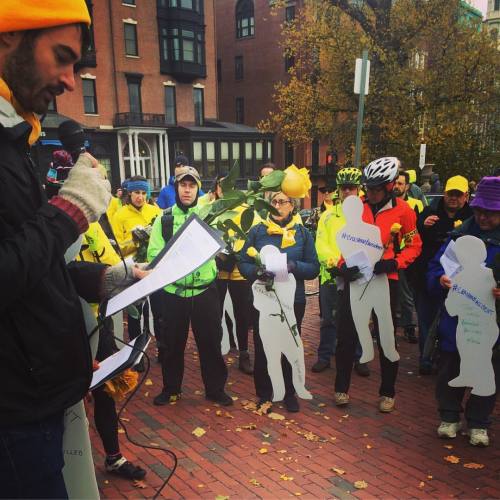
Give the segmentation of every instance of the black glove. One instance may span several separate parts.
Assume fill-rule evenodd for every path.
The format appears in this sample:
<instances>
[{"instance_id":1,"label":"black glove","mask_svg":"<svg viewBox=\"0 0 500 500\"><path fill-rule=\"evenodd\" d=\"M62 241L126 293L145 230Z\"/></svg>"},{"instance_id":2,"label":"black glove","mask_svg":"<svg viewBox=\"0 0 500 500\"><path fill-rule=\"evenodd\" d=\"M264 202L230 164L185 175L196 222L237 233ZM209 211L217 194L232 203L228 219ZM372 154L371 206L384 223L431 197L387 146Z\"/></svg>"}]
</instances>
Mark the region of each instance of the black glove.
<instances>
[{"instance_id":1,"label":"black glove","mask_svg":"<svg viewBox=\"0 0 500 500\"><path fill-rule=\"evenodd\" d=\"M296 267L296 262L291 260L287 262L287 269L288 273L292 273L295 271Z\"/></svg>"},{"instance_id":2,"label":"black glove","mask_svg":"<svg viewBox=\"0 0 500 500\"><path fill-rule=\"evenodd\" d=\"M258 280L261 281L266 282L274 280L275 275L274 273L263 268L259 267L257 270L256 275Z\"/></svg>"},{"instance_id":3,"label":"black glove","mask_svg":"<svg viewBox=\"0 0 500 500\"><path fill-rule=\"evenodd\" d=\"M332 277L339 277L343 278L345 282L350 282L354 281L359 278L361 274L358 266L348 267L344 262L340 267L336 267L328 269Z\"/></svg>"},{"instance_id":4,"label":"black glove","mask_svg":"<svg viewBox=\"0 0 500 500\"><path fill-rule=\"evenodd\" d=\"M393 259L382 259L375 263L374 268L374 274L377 275L385 273L388 274L392 273L397 272L398 268L397 260Z\"/></svg>"},{"instance_id":5,"label":"black glove","mask_svg":"<svg viewBox=\"0 0 500 500\"><path fill-rule=\"evenodd\" d=\"M144 242L148 243L150 235L152 228L153 227L149 225L145 227L141 226L137 226L131 230L133 241L139 244Z\"/></svg>"}]
</instances>

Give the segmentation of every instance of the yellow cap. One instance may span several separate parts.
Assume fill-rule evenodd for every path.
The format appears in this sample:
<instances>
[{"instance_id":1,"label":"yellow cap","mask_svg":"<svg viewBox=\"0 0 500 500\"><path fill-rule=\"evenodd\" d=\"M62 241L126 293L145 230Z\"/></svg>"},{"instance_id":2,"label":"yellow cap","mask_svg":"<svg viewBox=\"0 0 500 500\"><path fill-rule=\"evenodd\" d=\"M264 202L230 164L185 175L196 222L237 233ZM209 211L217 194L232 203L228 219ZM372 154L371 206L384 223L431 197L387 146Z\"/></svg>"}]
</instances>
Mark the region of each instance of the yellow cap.
<instances>
[{"instance_id":1,"label":"yellow cap","mask_svg":"<svg viewBox=\"0 0 500 500\"><path fill-rule=\"evenodd\" d=\"M457 190L463 193L467 193L469 191L468 180L462 176L458 175L450 178L447 180L444 192L455 190Z\"/></svg>"},{"instance_id":2,"label":"yellow cap","mask_svg":"<svg viewBox=\"0 0 500 500\"><path fill-rule=\"evenodd\" d=\"M90 26L91 20L85 0L0 0L0 33L48 28L70 24L83 23Z\"/></svg>"},{"instance_id":3,"label":"yellow cap","mask_svg":"<svg viewBox=\"0 0 500 500\"><path fill-rule=\"evenodd\" d=\"M409 182L411 183L415 183L417 179L416 171L414 170L406 170L407 175L408 173L409 178Z\"/></svg>"}]
</instances>

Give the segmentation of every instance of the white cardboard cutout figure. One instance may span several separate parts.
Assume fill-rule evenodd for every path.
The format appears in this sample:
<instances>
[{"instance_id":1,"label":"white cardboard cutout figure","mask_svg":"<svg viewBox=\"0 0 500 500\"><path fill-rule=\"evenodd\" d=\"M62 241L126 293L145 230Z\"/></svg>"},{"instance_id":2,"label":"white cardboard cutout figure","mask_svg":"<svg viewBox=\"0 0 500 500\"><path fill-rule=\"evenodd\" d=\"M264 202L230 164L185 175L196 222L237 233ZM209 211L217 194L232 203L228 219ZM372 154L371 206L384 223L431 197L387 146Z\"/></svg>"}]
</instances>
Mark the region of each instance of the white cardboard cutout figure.
<instances>
[{"instance_id":1,"label":"white cardboard cutout figure","mask_svg":"<svg viewBox=\"0 0 500 500\"><path fill-rule=\"evenodd\" d=\"M369 268L360 268L364 276L350 284L350 300L353 319L362 349L362 355L359 362L364 363L370 361L374 358L374 347L369 325L372 310L377 314L381 346L386 357L393 362L401 359L395 347L394 327L391 314L389 285L387 274L372 275L374 264L382 258L384 251L382 243L380 230L377 226L366 223L362 220L363 204L360 198L356 196L350 196L341 204L346 223L337 233L336 240L340 250L348 266L367 260L370 264Z\"/></svg>"},{"instance_id":2,"label":"white cardboard cutout figure","mask_svg":"<svg viewBox=\"0 0 500 500\"><path fill-rule=\"evenodd\" d=\"M267 366L273 389L273 401L282 401L285 395L285 386L281 363L282 354L286 357L292 368L292 378L294 387L298 396L303 399L312 399L312 395L305 387L305 365L303 344L297 328L293 305L296 286L294 275L288 274L288 281L274 282L273 287L274 291L267 291L263 282L255 281L252 286L255 307L259 312L259 332L267 361ZM261 259L264 265L266 253L280 252L275 246L267 245L260 252ZM286 317L281 317L281 307ZM294 333L290 332L290 326Z\"/></svg>"},{"instance_id":3,"label":"white cardboard cutout figure","mask_svg":"<svg viewBox=\"0 0 500 500\"><path fill-rule=\"evenodd\" d=\"M473 236L467 235L456 239L455 250L457 258L463 269L454 276L445 304L446 308L450 316L458 316L458 323L456 333L456 341L460 359L460 372L458 377L449 381L450 387L472 387L472 394L480 396L490 396L496 392L495 379L492 361L492 349L499 335L499 330L496 321L495 301L492 290L496 285L492 270L483 266L487 254L485 245L481 240Z\"/></svg>"},{"instance_id":4,"label":"white cardboard cutout figure","mask_svg":"<svg viewBox=\"0 0 500 500\"><path fill-rule=\"evenodd\" d=\"M222 328L223 334L221 343L221 347L222 355L228 354L230 347L230 336L228 327L226 319L226 314L227 314L232 323L233 333L233 337L237 348L239 348L236 332L236 324L233 305L228 288L224 299L222 315Z\"/></svg>"}]
</instances>

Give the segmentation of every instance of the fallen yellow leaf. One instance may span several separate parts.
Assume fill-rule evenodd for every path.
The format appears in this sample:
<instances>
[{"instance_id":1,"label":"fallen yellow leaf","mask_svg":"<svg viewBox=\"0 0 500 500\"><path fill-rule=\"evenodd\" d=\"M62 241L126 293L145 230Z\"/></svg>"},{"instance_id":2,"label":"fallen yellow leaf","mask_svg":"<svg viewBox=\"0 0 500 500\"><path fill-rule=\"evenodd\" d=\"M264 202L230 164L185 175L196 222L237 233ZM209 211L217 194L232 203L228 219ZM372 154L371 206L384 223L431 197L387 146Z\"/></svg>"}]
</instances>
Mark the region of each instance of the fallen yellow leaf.
<instances>
[{"instance_id":1,"label":"fallen yellow leaf","mask_svg":"<svg viewBox=\"0 0 500 500\"><path fill-rule=\"evenodd\" d=\"M427 478L427 479L432 480L433 478L433 476L432 475L428 475Z\"/></svg>"},{"instance_id":2,"label":"fallen yellow leaf","mask_svg":"<svg viewBox=\"0 0 500 500\"><path fill-rule=\"evenodd\" d=\"M425 484L422 480L419 484L419 488L423 488L425 485Z\"/></svg>"},{"instance_id":3,"label":"fallen yellow leaf","mask_svg":"<svg viewBox=\"0 0 500 500\"><path fill-rule=\"evenodd\" d=\"M198 483L197 488L203 488L206 486L203 484L199 484Z\"/></svg>"},{"instance_id":4,"label":"fallen yellow leaf","mask_svg":"<svg viewBox=\"0 0 500 500\"><path fill-rule=\"evenodd\" d=\"M365 489L368 487L368 483L367 483L363 480L359 480L354 482L354 487L357 489Z\"/></svg>"},{"instance_id":5,"label":"fallen yellow leaf","mask_svg":"<svg viewBox=\"0 0 500 500\"><path fill-rule=\"evenodd\" d=\"M485 467L484 464L476 463L465 463L462 465L466 468L471 469L481 469Z\"/></svg>"},{"instance_id":6,"label":"fallen yellow leaf","mask_svg":"<svg viewBox=\"0 0 500 500\"><path fill-rule=\"evenodd\" d=\"M444 448L449 449L453 449L453 445L444 445Z\"/></svg>"},{"instance_id":7,"label":"fallen yellow leaf","mask_svg":"<svg viewBox=\"0 0 500 500\"><path fill-rule=\"evenodd\" d=\"M239 398L237 396L233 396L230 398L234 401L237 401Z\"/></svg>"},{"instance_id":8,"label":"fallen yellow leaf","mask_svg":"<svg viewBox=\"0 0 500 500\"><path fill-rule=\"evenodd\" d=\"M241 427L242 429L251 430L255 430L257 428L256 424L252 423L250 423L250 424L242 426Z\"/></svg>"},{"instance_id":9,"label":"fallen yellow leaf","mask_svg":"<svg viewBox=\"0 0 500 500\"><path fill-rule=\"evenodd\" d=\"M296 496L300 496L303 494L299 492L295 492L294 495Z\"/></svg>"},{"instance_id":10,"label":"fallen yellow leaf","mask_svg":"<svg viewBox=\"0 0 500 500\"><path fill-rule=\"evenodd\" d=\"M264 454L268 453L268 452L267 448L261 448L260 450L259 448L259 452L260 454Z\"/></svg>"},{"instance_id":11,"label":"fallen yellow leaf","mask_svg":"<svg viewBox=\"0 0 500 500\"><path fill-rule=\"evenodd\" d=\"M261 443L263 446L270 446L271 444L270 442L264 441Z\"/></svg>"},{"instance_id":12,"label":"fallen yellow leaf","mask_svg":"<svg viewBox=\"0 0 500 500\"><path fill-rule=\"evenodd\" d=\"M280 449L282 450L277 450L277 453L283 454L287 453L287 450L285 449Z\"/></svg>"},{"instance_id":13,"label":"fallen yellow leaf","mask_svg":"<svg viewBox=\"0 0 500 500\"><path fill-rule=\"evenodd\" d=\"M368 449L372 449L372 445L367 444L366 447Z\"/></svg>"},{"instance_id":14,"label":"fallen yellow leaf","mask_svg":"<svg viewBox=\"0 0 500 500\"><path fill-rule=\"evenodd\" d=\"M324 403L320 403L319 402L318 407L324 407L327 405Z\"/></svg>"},{"instance_id":15,"label":"fallen yellow leaf","mask_svg":"<svg viewBox=\"0 0 500 500\"><path fill-rule=\"evenodd\" d=\"M153 385L153 381L149 378L147 380L146 378L145 384L146 386L150 386Z\"/></svg>"},{"instance_id":16,"label":"fallen yellow leaf","mask_svg":"<svg viewBox=\"0 0 500 500\"><path fill-rule=\"evenodd\" d=\"M340 475L341 475L345 474L345 470L339 468L333 467L332 466L331 470L336 473Z\"/></svg>"},{"instance_id":17,"label":"fallen yellow leaf","mask_svg":"<svg viewBox=\"0 0 500 500\"><path fill-rule=\"evenodd\" d=\"M449 456L444 457L444 460L451 463L456 464L460 462L460 458L453 455L449 455Z\"/></svg>"},{"instance_id":18,"label":"fallen yellow leaf","mask_svg":"<svg viewBox=\"0 0 500 500\"><path fill-rule=\"evenodd\" d=\"M148 391L144 393L144 396L147 397L149 396L149 391Z\"/></svg>"},{"instance_id":19,"label":"fallen yellow leaf","mask_svg":"<svg viewBox=\"0 0 500 500\"><path fill-rule=\"evenodd\" d=\"M220 494L215 497L215 500L229 500L230 497L225 495L220 495Z\"/></svg>"},{"instance_id":20,"label":"fallen yellow leaf","mask_svg":"<svg viewBox=\"0 0 500 500\"><path fill-rule=\"evenodd\" d=\"M260 487L261 485L262 484L255 479L256 478L251 478L249 481L249 483L257 487Z\"/></svg>"},{"instance_id":21,"label":"fallen yellow leaf","mask_svg":"<svg viewBox=\"0 0 500 500\"><path fill-rule=\"evenodd\" d=\"M206 434L206 432L203 428L199 427L196 427L192 432L192 434L199 438L205 434Z\"/></svg>"},{"instance_id":22,"label":"fallen yellow leaf","mask_svg":"<svg viewBox=\"0 0 500 500\"><path fill-rule=\"evenodd\" d=\"M120 428L119 427L118 432L119 434L123 434L125 433L124 429Z\"/></svg>"},{"instance_id":23,"label":"fallen yellow leaf","mask_svg":"<svg viewBox=\"0 0 500 500\"><path fill-rule=\"evenodd\" d=\"M285 475L287 474L282 474L281 476L280 474L280 479L284 481L293 481L294 478L290 476Z\"/></svg>"},{"instance_id":24,"label":"fallen yellow leaf","mask_svg":"<svg viewBox=\"0 0 500 500\"><path fill-rule=\"evenodd\" d=\"M145 482L140 480L134 480L133 482L133 486L137 488L143 489L147 488L147 486Z\"/></svg>"},{"instance_id":25,"label":"fallen yellow leaf","mask_svg":"<svg viewBox=\"0 0 500 500\"><path fill-rule=\"evenodd\" d=\"M284 416L275 412L272 412L268 414L268 417L273 420L284 420L285 418Z\"/></svg>"},{"instance_id":26,"label":"fallen yellow leaf","mask_svg":"<svg viewBox=\"0 0 500 500\"><path fill-rule=\"evenodd\" d=\"M364 433L363 436L364 437L368 437L368 434Z\"/></svg>"},{"instance_id":27,"label":"fallen yellow leaf","mask_svg":"<svg viewBox=\"0 0 500 500\"><path fill-rule=\"evenodd\" d=\"M319 439L320 438L313 433L309 431L309 432L303 434L305 438L309 441L318 441Z\"/></svg>"}]
</instances>

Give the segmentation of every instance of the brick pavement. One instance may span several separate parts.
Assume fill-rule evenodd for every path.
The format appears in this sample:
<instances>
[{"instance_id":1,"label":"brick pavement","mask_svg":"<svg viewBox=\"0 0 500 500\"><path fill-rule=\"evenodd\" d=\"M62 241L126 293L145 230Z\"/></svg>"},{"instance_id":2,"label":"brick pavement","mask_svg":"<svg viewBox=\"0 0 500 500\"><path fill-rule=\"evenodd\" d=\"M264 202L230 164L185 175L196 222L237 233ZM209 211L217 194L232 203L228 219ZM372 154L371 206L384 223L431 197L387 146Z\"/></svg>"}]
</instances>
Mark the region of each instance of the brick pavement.
<instances>
[{"instance_id":1,"label":"brick pavement","mask_svg":"<svg viewBox=\"0 0 500 500\"><path fill-rule=\"evenodd\" d=\"M228 355L229 375L227 390L236 399L233 408L221 408L204 400L196 347L191 337L187 346L183 398L180 402L163 407L152 406L152 398L162 389L159 365L154 361L148 377L153 384L142 387L123 415L130 434L137 442L167 447L176 453L179 463L176 472L162 492L162 498L281 498L299 496L306 498L500 498L500 433L497 404L495 422L490 432L491 446L485 449L472 448L464 435L448 442L436 438L438 419L434 397L434 376L422 377L417 374L417 347L399 339L401 359L397 390L397 409L391 414L380 414L376 408L379 380L378 360L371 362L372 376L363 379L354 374L351 390L351 404L342 410L332 405L334 369L313 375L308 368L314 363L319 327L317 296L309 297L303 329L307 368L307 386L315 396L311 402L302 401L300 414L290 414L280 405L274 405L274 411L284 416L284 420L273 420L244 408L254 398L252 378L237 371L237 356ZM147 498L152 496L172 467L172 460L161 450L144 449L131 444L120 434L122 453L147 469L146 488L136 488L131 482L106 474L103 469L103 449L92 425L91 432L98 483L103 498ZM198 426L207 433L198 438L191 433ZM355 489L355 481L366 481L367 489ZM461 460L455 464L444 460L450 454ZM470 469L463 466L470 463L482 464L483 468Z\"/></svg>"}]
</instances>

